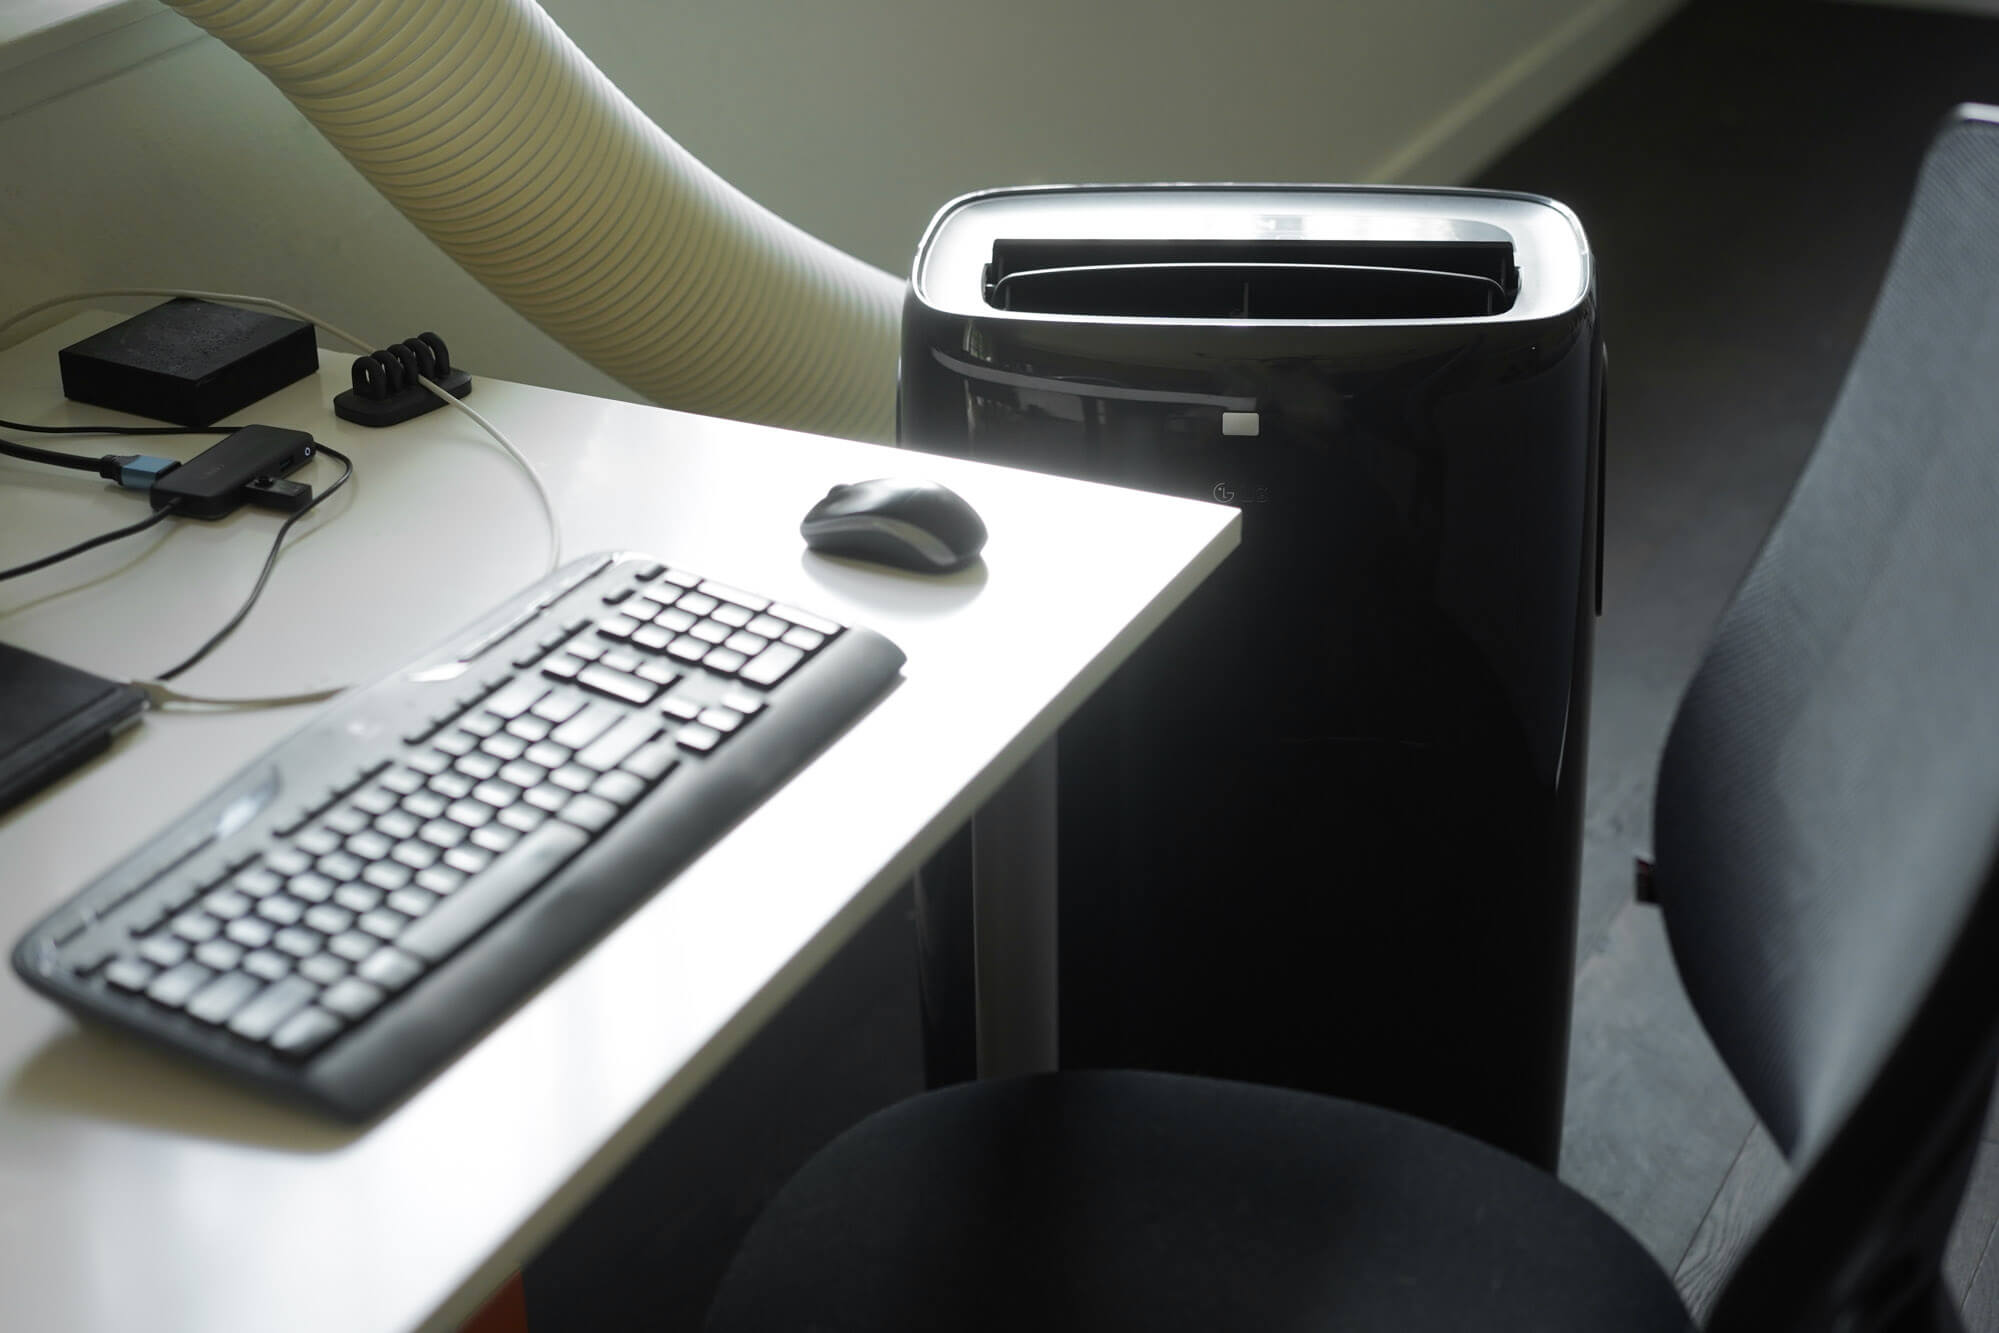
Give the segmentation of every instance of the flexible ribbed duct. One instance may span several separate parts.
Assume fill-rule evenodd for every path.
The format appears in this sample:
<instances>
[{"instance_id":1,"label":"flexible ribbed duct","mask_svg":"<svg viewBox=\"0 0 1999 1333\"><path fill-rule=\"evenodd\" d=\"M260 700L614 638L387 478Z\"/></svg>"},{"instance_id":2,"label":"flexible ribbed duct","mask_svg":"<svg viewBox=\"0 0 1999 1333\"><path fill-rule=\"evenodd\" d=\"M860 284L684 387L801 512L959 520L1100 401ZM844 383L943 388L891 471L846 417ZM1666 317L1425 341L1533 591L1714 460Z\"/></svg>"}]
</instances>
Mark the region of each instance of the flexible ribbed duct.
<instances>
[{"instance_id":1,"label":"flexible ribbed duct","mask_svg":"<svg viewBox=\"0 0 1999 1333\"><path fill-rule=\"evenodd\" d=\"M254 63L379 190L461 266L551 336L635 390L674 408L866 439L892 440L900 282L797 229L729 186L657 127L596 68L533 0L167 0L172 7Z\"/></svg>"}]
</instances>

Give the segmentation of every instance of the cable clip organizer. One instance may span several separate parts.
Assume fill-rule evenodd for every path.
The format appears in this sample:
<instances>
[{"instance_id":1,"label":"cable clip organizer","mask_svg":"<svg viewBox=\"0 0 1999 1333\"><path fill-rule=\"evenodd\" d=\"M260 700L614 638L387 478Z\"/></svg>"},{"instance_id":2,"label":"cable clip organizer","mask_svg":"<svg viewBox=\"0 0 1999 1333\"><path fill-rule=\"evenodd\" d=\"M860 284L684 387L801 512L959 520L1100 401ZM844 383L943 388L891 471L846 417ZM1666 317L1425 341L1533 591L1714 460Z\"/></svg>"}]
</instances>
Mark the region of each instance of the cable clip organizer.
<instances>
[{"instance_id":1,"label":"cable clip organizer","mask_svg":"<svg viewBox=\"0 0 1999 1333\"><path fill-rule=\"evenodd\" d=\"M444 403L418 380L425 377L455 397L464 398L471 392L471 378L466 371L452 368L444 341L433 332L422 332L419 336L357 358L352 367L352 389L339 393L334 400L334 411L339 418L369 427L385 427L403 422L441 407Z\"/></svg>"}]
</instances>

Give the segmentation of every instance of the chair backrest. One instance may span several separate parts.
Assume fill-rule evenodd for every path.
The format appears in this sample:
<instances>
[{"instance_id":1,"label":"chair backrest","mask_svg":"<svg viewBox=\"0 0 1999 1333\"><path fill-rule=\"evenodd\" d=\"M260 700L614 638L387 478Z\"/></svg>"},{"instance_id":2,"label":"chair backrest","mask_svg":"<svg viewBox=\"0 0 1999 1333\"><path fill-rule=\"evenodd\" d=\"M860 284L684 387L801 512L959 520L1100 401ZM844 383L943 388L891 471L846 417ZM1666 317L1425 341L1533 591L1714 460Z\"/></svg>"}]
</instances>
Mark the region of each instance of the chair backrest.
<instances>
[{"instance_id":1,"label":"chair backrest","mask_svg":"<svg viewBox=\"0 0 1999 1333\"><path fill-rule=\"evenodd\" d=\"M1999 1036L1999 547L1999 109L1966 107L1954 114L1931 146L1883 290L1820 443L1729 607L1677 715L1662 758L1655 811L1656 883L1680 976L1717 1049L1796 1171L1794 1187L1724 1287L1708 1323L1711 1333L1957 1329L1958 1319L1940 1284L1941 1253L1982 1126Z\"/></svg>"}]
</instances>

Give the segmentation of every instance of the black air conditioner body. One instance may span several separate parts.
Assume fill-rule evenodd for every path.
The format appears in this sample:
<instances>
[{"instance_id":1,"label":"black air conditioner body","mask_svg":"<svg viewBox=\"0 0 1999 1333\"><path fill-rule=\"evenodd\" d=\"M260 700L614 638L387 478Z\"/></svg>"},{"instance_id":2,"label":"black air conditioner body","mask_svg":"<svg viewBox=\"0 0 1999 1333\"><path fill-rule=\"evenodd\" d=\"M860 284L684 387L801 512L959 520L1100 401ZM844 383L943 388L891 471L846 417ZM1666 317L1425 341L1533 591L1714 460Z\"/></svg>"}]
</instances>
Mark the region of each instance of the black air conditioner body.
<instances>
[{"instance_id":1,"label":"black air conditioner body","mask_svg":"<svg viewBox=\"0 0 1999 1333\"><path fill-rule=\"evenodd\" d=\"M898 418L904 446L1239 506L1241 546L1059 735L1062 1064L1171 1069L1314 1089L1392 1106L1450 1124L1552 1168L1559 1140L1572 971L1593 623L1599 600L1603 359L1591 256L1574 215L1546 198L1492 192L1354 187L1145 186L1004 190L964 197L941 210L919 247L905 309Z\"/></svg>"}]
</instances>

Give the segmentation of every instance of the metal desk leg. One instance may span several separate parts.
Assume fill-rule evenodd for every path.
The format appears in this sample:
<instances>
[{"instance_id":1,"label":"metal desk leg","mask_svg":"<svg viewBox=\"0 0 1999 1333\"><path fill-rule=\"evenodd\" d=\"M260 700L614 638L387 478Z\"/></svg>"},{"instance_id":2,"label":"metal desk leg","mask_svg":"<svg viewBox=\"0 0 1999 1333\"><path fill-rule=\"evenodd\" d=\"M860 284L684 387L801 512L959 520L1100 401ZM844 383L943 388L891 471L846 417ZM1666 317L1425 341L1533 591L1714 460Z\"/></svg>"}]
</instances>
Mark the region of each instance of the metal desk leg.
<instances>
[{"instance_id":1,"label":"metal desk leg","mask_svg":"<svg viewBox=\"0 0 1999 1333\"><path fill-rule=\"evenodd\" d=\"M972 827L976 968L978 1074L987 1078L1054 1070L1058 1055L1058 984L1056 850L1056 742L1051 738L974 816Z\"/></svg>"}]
</instances>

